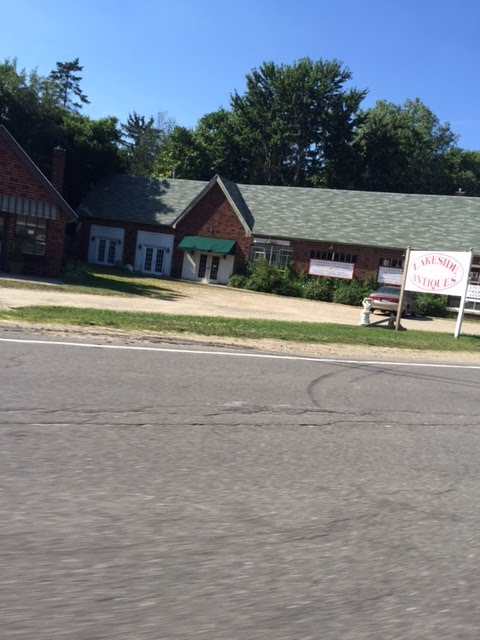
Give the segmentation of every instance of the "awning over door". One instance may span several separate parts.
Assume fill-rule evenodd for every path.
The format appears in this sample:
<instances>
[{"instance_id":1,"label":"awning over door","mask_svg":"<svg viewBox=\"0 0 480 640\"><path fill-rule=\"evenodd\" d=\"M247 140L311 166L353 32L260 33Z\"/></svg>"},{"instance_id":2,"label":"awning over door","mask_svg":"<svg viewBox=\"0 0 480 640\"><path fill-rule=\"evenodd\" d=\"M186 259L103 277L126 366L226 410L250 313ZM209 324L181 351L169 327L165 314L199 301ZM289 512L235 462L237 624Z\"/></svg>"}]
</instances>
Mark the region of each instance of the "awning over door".
<instances>
[{"instance_id":1,"label":"awning over door","mask_svg":"<svg viewBox=\"0 0 480 640\"><path fill-rule=\"evenodd\" d=\"M185 250L192 250L222 254L233 254L236 243L236 241L232 240L216 238L212 238L197 236L185 236L179 245L179 248Z\"/></svg>"},{"instance_id":2,"label":"awning over door","mask_svg":"<svg viewBox=\"0 0 480 640\"><path fill-rule=\"evenodd\" d=\"M55 220L59 220L59 208L56 204L15 196L3 194L0 194L0 211L20 215Z\"/></svg>"}]
</instances>

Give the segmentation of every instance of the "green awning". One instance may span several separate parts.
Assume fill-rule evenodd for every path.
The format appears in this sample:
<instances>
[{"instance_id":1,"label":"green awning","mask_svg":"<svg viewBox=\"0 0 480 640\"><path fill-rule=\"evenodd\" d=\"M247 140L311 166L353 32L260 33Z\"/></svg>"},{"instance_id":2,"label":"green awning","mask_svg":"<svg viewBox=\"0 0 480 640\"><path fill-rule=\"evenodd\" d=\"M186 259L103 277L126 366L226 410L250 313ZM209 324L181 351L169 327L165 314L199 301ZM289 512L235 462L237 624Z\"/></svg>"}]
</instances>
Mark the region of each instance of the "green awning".
<instances>
[{"instance_id":1,"label":"green awning","mask_svg":"<svg viewBox=\"0 0 480 640\"><path fill-rule=\"evenodd\" d=\"M179 245L179 248L185 250L194 250L213 253L224 254L233 254L236 242L235 240L222 239L197 236L185 236Z\"/></svg>"}]
</instances>

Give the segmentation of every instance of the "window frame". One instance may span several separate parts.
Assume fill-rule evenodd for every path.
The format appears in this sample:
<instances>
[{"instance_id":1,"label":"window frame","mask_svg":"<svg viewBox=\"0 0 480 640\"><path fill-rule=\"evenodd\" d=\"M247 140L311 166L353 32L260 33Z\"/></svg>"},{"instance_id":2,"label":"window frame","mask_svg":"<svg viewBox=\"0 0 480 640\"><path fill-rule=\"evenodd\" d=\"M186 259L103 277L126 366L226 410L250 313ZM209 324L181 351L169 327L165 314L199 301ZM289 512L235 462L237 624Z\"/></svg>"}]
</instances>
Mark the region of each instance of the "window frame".
<instances>
[{"instance_id":1,"label":"window frame","mask_svg":"<svg viewBox=\"0 0 480 640\"><path fill-rule=\"evenodd\" d=\"M249 256L250 261L255 265L259 260L264 260L269 264L275 266L280 269L285 269L289 263L293 261L294 253L292 248L283 245L255 243L250 249Z\"/></svg>"},{"instance_id":2,"label":"window frame","mask_svg":"<svg viewBox=\"0 0 480 640\"><path fill-rule=\"evenodd\" d=\"M403 258L379 258L379 267L402 269L403 269Z\"/></svg>"},{"instance_id":3,"label":"window frame","mask_svg":"<svg viewBox=\"0 0 480 640\"><path fill-rule=\"evenodd\" d=\"M17 215L15 226L15 242L20 244L22 254L42 257L46 255L48 224L47 220L42 218L31 216L25 216ZM27 232L30 227L32 233ZM23 233L19 230L23 228Z\"/></svg>"},{"instance_id":4,"label":"window frame","mask_svg":"<svg viewBox=\"0 0 480 640\"><path fill-rule=\"evenodd\" d=\"M356 264L358 259L358 255L342 251L326 250L311 250L310 255L310 260L320 260L350 264Z\"/></svg>"}]
</instances>

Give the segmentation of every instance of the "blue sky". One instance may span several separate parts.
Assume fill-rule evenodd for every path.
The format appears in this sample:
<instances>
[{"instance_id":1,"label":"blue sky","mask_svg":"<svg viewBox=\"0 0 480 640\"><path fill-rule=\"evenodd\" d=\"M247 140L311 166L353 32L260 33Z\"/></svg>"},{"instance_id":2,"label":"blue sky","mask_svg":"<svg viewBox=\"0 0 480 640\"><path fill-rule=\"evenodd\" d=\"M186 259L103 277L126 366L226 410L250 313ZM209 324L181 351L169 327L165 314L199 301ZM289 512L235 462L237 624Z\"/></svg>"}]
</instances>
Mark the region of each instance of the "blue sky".
<instances>
[{"instance_id":1,"label":"blue sky","mask_svg":"<svg viewBox=\"0 0 480 640\"><path fill-rule=\"evenodd\" d=\"M82 88L92 102L83 112L95 118L113 114L123 122L132 110L148 116L164 110L181 125L191 127L206 113L228 106L231 93L244 91L246 74L267 60L289 64L303 57L341 60L353 73L353 85L370 90L363 107L372 106L379 98L400 104L407 98L420 98L443 122L448 121L465 149L480 150L480 126L479 39L480 3L476 0L344 0L340 2L320 0L244 0L240 2L209 0L142 0L119 2L110 0L58 1L18 0L2 3L0 58L18 58L18 68L36 69L46 76L58 61L68 61L78 57L84 67Z\"/></svg>"}]
</instances>

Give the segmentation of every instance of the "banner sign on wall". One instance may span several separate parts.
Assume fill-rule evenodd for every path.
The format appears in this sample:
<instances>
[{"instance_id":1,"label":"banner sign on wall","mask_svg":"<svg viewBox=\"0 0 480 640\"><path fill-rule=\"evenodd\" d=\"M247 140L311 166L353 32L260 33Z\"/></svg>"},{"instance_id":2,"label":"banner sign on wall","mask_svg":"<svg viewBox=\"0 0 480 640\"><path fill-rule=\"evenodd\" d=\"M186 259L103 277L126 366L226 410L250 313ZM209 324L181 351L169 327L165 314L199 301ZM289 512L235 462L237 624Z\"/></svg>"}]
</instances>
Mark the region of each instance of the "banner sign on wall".
<instances>
[{"instance_id":1,"label":"banner sign on wall","mask_svg":"<svg viewBox=\"0 0 480 640\"><path fill-rule=\"evenodd\" d=\"M467 300L473 300L477 301L480 300L480 285L478 284L469 284L467 290L467 295L466 293Z\"/></svg>"},{"instance_id":2,"label":"banner sign on wall","mask_svg":"<svg viewBox=\"0 0 480 640\"><path fill-rule=\"evenodd\" d=\"M464 296L469 276L471 257L471 252L442 252L410 251L405 284L405 290L443 295L451 295Z\"/></svg>"},{"instance_id":3,"label":"banner sign on wall","mask_svg":"<svg viewBox=\"0 0 480 640\"><path fill-rule=\"evenodd\" d=\"M401 286L402 282L403 269L390 267L379 267L378 272L377 278L377 282L380 284Z\"/></svg>"},{"instance_id":4,"label":"banner sign on wall","mask_svg":"<svg viewBox=\"0 0 480 640\"><path fill-rule=\"evenodd\" d=\"M353 279L354 267L354 263L347 263L315 259L311 259L309 267L309 275L312 275L350 280Z\"/></svg>"}]
</instances>

